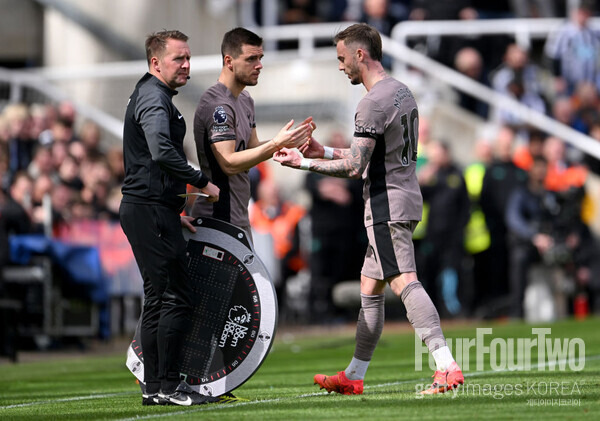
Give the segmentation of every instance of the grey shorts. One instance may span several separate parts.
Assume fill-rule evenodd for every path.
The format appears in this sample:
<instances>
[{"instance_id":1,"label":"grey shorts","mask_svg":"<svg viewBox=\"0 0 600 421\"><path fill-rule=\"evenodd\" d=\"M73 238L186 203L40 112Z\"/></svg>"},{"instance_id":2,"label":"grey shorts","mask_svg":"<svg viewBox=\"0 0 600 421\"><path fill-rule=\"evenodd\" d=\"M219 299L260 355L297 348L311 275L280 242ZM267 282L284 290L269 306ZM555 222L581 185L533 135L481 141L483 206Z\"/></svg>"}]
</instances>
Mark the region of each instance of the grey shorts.
<instances>
[{"instance_id":1,"label":"grey shorts","mask_svg":"<svg viewBox=\"0 0 600 421\"><path fill-rule=\"evenodd\" d=\"M402 273L411 272L416 272L416 267L414 249L412 238L412 234L419 221L389 221L372 225L366 228L366 230L369 242L363 266L361 272L363 275L376 280L384 280Z\"/></svg>"}]
</instances>

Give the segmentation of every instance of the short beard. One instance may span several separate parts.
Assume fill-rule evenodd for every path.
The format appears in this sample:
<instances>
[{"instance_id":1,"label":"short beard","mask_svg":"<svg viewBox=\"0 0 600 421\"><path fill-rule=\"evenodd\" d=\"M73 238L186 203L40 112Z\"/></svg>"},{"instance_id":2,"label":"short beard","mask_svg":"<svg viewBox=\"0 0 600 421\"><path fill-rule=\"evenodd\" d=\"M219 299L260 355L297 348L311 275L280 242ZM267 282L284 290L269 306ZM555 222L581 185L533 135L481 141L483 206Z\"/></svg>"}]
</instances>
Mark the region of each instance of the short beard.
<instances>
[{"instance_id":1,"label":"short beard","mask_svg":"<svg viewBox=\"0 0 600 421\"><path fill-rule=\"evenodd\" d=\"M236 77L236 82L239 84L246 86L253 86L257 85L258 81L258 80L255 81L254 79L250 77L244 78L237 76Z\"/></svg>"}]
</instances>

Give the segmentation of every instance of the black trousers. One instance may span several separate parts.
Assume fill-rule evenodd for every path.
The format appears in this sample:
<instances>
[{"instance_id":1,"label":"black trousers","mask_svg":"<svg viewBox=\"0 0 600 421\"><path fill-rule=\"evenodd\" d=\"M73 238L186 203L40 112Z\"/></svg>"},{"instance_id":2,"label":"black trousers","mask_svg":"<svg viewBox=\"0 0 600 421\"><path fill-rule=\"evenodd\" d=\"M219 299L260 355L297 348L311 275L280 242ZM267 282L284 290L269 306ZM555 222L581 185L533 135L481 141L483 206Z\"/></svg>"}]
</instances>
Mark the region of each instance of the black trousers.
<instances>
[{"instance_id":1,"label":"black trousers","mask_svg":"<svg viewBox=\"0 0 600 421\"><path fill-rule=\"evenodd\" d=\"M185 241L183 237L179 214L170 208L158 205L146 205L127 203L121 203L120 212L121 225L130 243L143 279L144 295L141 329L141 338L144 362L144 378L148 394L157 393L161 388L164 393L172 393L179 383L179 363L182 343L189 326L188 317L191 312L191 301L192 291L189 280Z\"/></svg>"},{"instance_id":2,"label":"black trousers","mask_svg":"<svg viewBox=\"0 0 600 421\"><path fill-rule=\"evenodd\" d=\"M509 268L510 274L510 285L511 309L510 316L518 318L522 318L524 315L523 302L524 304L525 291L528 284L528 270L533 264L541 260L540 256L536 248L531 244L520 244L512 244L510 250L510 264Z\"/></svg>"}]
</instances>

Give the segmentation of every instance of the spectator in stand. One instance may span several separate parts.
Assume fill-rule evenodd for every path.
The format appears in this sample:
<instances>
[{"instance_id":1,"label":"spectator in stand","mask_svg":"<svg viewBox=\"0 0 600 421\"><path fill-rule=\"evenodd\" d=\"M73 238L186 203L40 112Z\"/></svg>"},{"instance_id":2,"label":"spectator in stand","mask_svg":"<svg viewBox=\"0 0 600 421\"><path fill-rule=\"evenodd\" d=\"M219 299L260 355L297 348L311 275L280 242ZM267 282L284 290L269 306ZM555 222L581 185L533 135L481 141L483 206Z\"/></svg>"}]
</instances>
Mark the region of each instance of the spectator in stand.
<instances>
[{"instance_id":1,"label":"spectator in stand","mask_svg":"<svg viewBox=\"0 0 600 421\"><path fill-rule=\"evenodd\" d=\"M478 19L477 11L472 6L472 0L458 0L454 1L438 0L415 0L411 2L412 8L409 15L410 20L467 20ZM424 45L419 49L424 49L428 55L447 66L452 67L456 53L465 45L466 40L462 37L448 36L441 37L437 36L430 36L424 41Z\"/></svg>"},{"instance_id":2,"label":"spectator in stand","mask_svg":"<svg viewBox=\"0 0 600 421\"><path fill-rule=\"evenodd\" d=\"M506 241L507 230L505 222L506 206L513 190L524 184L528 174L516 166L513 162L514 131L507 127L502 127L498 132L494 145L494 159L484 174L480 201L490 235L490 245L489 252L492 257L489 269L490 277L489 281L491 295L500 298L497 302L489 304L491 309L500 312L503 305L502 301L508 290L508 247Z\"/></svg>"},{"instance_id":3,"label":"spectator in stand","mask_svg":"<svg viewBox=\"0 0 600 421\"><path fill-rule=\"evenodd\" d=\"M0 149L0 189L7 189L10 184L10 180L8 168L9 166L8 160L2 149ZM0 142L0 148L3 146Z\"/></svg>"},{"instance_id":4,"label":"spectator in stand","mask_svg":"<svg viewBox=\"0 0 600 421\"><path fill-rule=\"evenodd\" d=\"M49 122L48 111L48 107L44 105L40 104L33 104L29 107L31 119L29 128L30 138L35 140L38 144L41 133L49 127L48 122Z\"/></svg>"},{"instance_id":5,"label":"spectator in stand","mask_svg":"<svg viewBox=\"0 0 600 421\"><path fill-rule=\"evenodd\" d=\"M477 49L482 56L487 68L494 68L500 64L501 58L499 52L504 50L511 41L511 37L498 35L496 36L428 36L424 42L416 41L422 45L415 47L424 51L430 56L449 67L453 66L454 58L460 49L470 47ZM507 6L498 1L492 2L487 1L465 0L452 1L440 0L417 0L412 2L412 9L409 16L411 20L468 20L485 19L495 15L510 13Z\"/></svg>"},{"instance_id":6,"label":"spectator in stand","mask_svg":"<svg viewBox=\"0 0 600 421\"><path fill-rule=\"evenodd\" d=\"M258 188L259 183L266 179L272 179L272 171L269 165L266 161L262 161L253 167L249 170L250 186L251 196L251 200L256 201L258 200L257 188Z\"/></svg>"},{"instance_id":7,"label":"spectator in stand","mask_svg":"<svg viewBox=\"0 0 600 421\"><path fill-rule=\"evenodd\" d=\"M356 0L331 0L327 2L320 2L318 10L320 16L327 22L341 22L347 20L357 20L352 18L348 19L348 11L349 3Z\"/></svg>"},{"instance_id":8,"label":"spectator in stand","mask_svg":"<svg viewBox=\"0 0 600 421\"><path fill-rule=\"evenodd\" d=\"M541 75L540 70L536 65L530 62L528 52L522 47L515 43L511 43L507 47L504 55L502 64L492 72L490 78L492 86L495 90L501 93L508 93L509 85L516 73L520 73L523 84L523 89L527 92L541 97L542 93L540 82Z\"/></svg>"},{"instance_id":9,"label":"spectator in stand","mask_svg":"<svg viewBox=\"0 0 600 421\"><path fill-rule=\"evenodd\" d=\"M112 174L115 184L121 185L124 179L124 170L123 153L121 147L117 146L112 146L114 147L109 148L106 156L108 165Z\"/></svg>"},{"instance_id":10,"label":"spectator in stand","mask_svg":"<svg viewBox=\"0 0 600 421\"><path fill-rule=\"evenodd\" d=\"M557 6L555 0L511 0L510 2L516 18L548 18L557 17Z\"/></svg>"},{"instance_id":11,"label":"spectator in stand","mask_svg":"<svg viewBox=\"0 0 600 421\"><path fill-rule=\"evenodd\" d=\"M52 226L55 228L62 224L68 223L72 218L72 205L74 201L75 193L71 187L64 183L59 182L54 185L51 194L52 216Z\"/></svg>"},{"instance_id":12,"label":"spectator in stand","mask_svg":"<svg viewBox=\"0 0 600 421\"><path fill-rule=\"evenodd\" d=\"M67 125L72 128L74 127L76 120L77 116L77 112L75 107L73 103L69 100L63 100L58 104L57 111L58 118L62 120Z\"/></svg>"},{"instance_id":13,"label":"spectator in stand","mask_svg":"<svg viewBox=\"0 0 600 421\"><path fill-rule=\"evenodd\" d=\"M547 165L543 158L534 158L533 164L529 171L527 184L519 187L510 195L506 210L506 222L510 236L510 307L509 316L517 318L523 318L523 302L527 281L527 273L531 265L541 260L540 256L549 251L554 244L550 228L551 216L544 205L553 194L546 191L544 187Z\"/></svg>"},{"instance_id":14,"label":"spectator in stand","mask_svg":"<svg viewBox=\"0 0 600 421\"><path fill-rule=\"evenodd\" d=\"M71 215L72 221L90 220L95 218L95 214L93 206L82 199L81 196L77 195L74 200L71 211Z\"/></svg>"},{"instance_id":15,"label":"spectator in stand","mask_svg":"<svg viewBox=\"0 0 600 421\"><path fill-rule=\"evenodd\" d=\"M30 117L27 107L21 104L8 105L4 110L3 113L7 126L6 152L8 157L9 169L10 174L13 174L20 170L26 169L33 159L34 150L36 146L35 139L31 139L29 135L29 121Z\"/></svg>"},{"instance_id":16,"label":"spectator in stand","mask_svg":"<svg viewBox=\"0 0 600 421\"><path fill-rule=\"evenodd\" d=\"M418 141L417 164L417 171L419 171L422 166L426 164L428 160L427 155L427 150L429 143L431 139L431 129L429 120L425 115L420 115L419 118Z\"/></svg>"},{"instance_id":17,"label":"spectator in stand","mask_svg":"<svg viewBox=\"0 0 600 421\"><path fill-rule=\"evenodd\" d=\"M319 22L322 20L319 16L317 10L317 4L316 0L285 0L281 22L282 24L313 23Z\"/></svg>"},{"instance_id":18,"label":"spectator in stand","mask_svg":"<svg viewBox=\"0 0 600 421\"><path fill-rule=\"evenodd\" d=\"M60 142L69 143L75 141L76 139L71 121L63 118L59 116L54 122L51 127L40 134L40 143L43 145L50 145L55 142Z\"/></svg>"},{"instance_id":19,"label":"spectator in stand","mask_svg":"<svg viewBox=\"0 0 600 421\"><path fill-rule=\"evenodd\" d=\"M507 209L507 223L511 237L511 287L512 307L511 316L522 317L524 292L527 285L527 273L530 266L538 261L553 267L559 267L566 271L568 277L574 280L576 289L591 296L592 300L597 298L598 289L597 280L599 267L598 248L589 229L581 219L581 205L584 192L582 187L571 187L560 192L550 191L545 188L547 177L547 164L544 158L537 157L530 170L527 187L516 190L511 197Z\"/></svg>"},{"instance_id":20,"label":"spectator in stand","mask_svg":"<svg viewBox=\"0 0 600 421\"><path fill-rule=\"evenodd\" d=\"M496 0L492 1L486 0L472 0L472 6L476 11L479 19L492 19L513 18L514 16L513 4L514 0Z\"/></svg>"},{"instance_id":21,"label":"spectator in stand","mask_svg":"<svg viewBox=\"0 0 600 421\"><path fill-rule=\"evenodd\" d=\"M34 179L36 179L42 175L47 175L53 177L53 180L56 176L56 171L53 160L51 148L46 146L38 145L35 151L32 162L28 166L27 170L30 176Z\"/></svg>"},{"instance_id":22,"label":"spectator in stand","mask_svg":"<svg viewBox=\"0 0 600 421\"><path fill-rule=\"evenodd\" d=\"M586 166L588 170L597 175L600 175L600 160L594 156L585 153L582 163ZM597 120L592 123L589 134L592 138L600 142L600 120Z\"/></svg>"},{"instance_id":23,"label":"spectator in stand","mask_svg":"<svg viewBox=\"0 0 600 421\"><path fill-rule=\"evenodd\" d=\"M472 285L472 294L465 294L465 304L471 312L476 311L480 313L479 309L487 308L487 304L493 297L488 280L490 279L490 260L494 258L490 253L490 234L485 221L485 216L481 208L481 194L485 173L493 158L493 149L490 141L485 138L481 138L476 141L474 149L475 160L465 168L464 175L465 182L470 202L470 218L465 228L464 239L464 247L467 254L467 266L471 269L464 283Z\"/></svg>"},{"instance_id":24,"label":"spectator in stand","mask_svg":"<svg viewBox=\"0 0 600 421\"><path fill-rule=\"evenodd\" d=\"M552 117L559 122L574 129L576 128L577 121L576 120L576 111L571 97L565 96L560 96L553 101L552 108ZM569 161L580 161L583 157L581 151L572 147L567 147L564 152Z\"/></svg>"},{"instance_id":25,"label":"spectator in stand","mask_svg":"<svg viewBox=\"0 0 600 421\"><path fill-rule=\"evenodd\" d=\"M304 208L299 205L283 200L278 187L273 180L267 179L260 182L257 188L258 200L251 205L249 211L249 217L252 230L264 234L271 234L273 241L273 252L279 264L279 279L274 280L278 298L279 307L283 315L286 307L285 292L286 282L289 277L296 274L307 265L300 247L299 223L306 213Z\"/></svg>"},{"instance_id":26,"label":"spectator in stand","mask_svg":"<svg viewBox=\"0 0 600 421\"><path fill-rule=\"evenodd\" d=\"M543 99L539 95L526 91L524 83L522 71L514 71L511 79L506 88L505 94L526 107L542 114L546 114L546 105ZM527 138L529 131L529 125L520 117L521 113L509 107L505 108L496 108L494 114L493 118L498 124L508 126L517 132L521 138Z\"/></svg>"},{"instance_id":27,"label":"spectator in stand","mask_svg":"<svg viewBox=\"0 0 600 421\"><path fill-rule=\"evenodd\" d=\"M6 205L13 215L19 215L19 219L22 218L24 219L18 223L22 223L22 233L31 231L32 194L33 186L33 181L26 171L20 171L14 175L12 183L9 188L8 192Z\"/></svg>"},{"instance_id":28,"label":"spectator in stand","mask_svg":"<svg viewBox=\"0 0 600 421\"><path fill-rule=\"evenodd\" d=\"M383 35L390 36L393 26L401 19L390 12L390 0L364 0L362 14L360 21L368 24L374 27ZM390 69L392 65L392 58L384 54L382 62L385 68Z\"/></svg>"},{"instance_id":29,"label":"spectator in stand","mask_svg":"<svg viewBox=\"0 0 600 421\"><path fill-rule=\"evenodd\" d=\"M585 134L589 134L590 129L594 122L600 120L600 100L597 86L593 83L586 81L577 84L575 93L571 99L574 107L573 128Z\"/></svg>"},{"instance_id":30,"label":"spectator in stand","mask_svg":"<svg viewBox=\"0 0 600 421\"><path fill-rule=\"evenodd\" d=\"M529 171L535 158L543 156L543 148L546 137L544 133L538 130L534 130L530 129L527 137L528 141L524 144L517 146L513 155L513 161L516 166L525 171Z\"/></svg>"},{"instance_id":31,"label":"spectator in stand","mask_svg":"<svg viewBox=\"0 0 600 421\"><path fill-rule=\"evenodd\" d=\"M80 193L81 199L92 207L96 216L106 212L106 203L110 189L114 184L111 172L105 157L99 157L95 159L84 161L81 166L81 175L83 183L83 187Z\"/></svg>"},{"instance_id":32,"label":"spectator in stand","mask_svg":"<svg viewBox=\"0 0 600 421\"><path fill-rule=\"evenodd\" d=\"M310 265L311 275L309 299L311 322L320 324L325 320L331 320L343 315L339 314L333 303L332 292L334 286L342 281L354 279L360 271L367 244L367 238L363 222L364 203L362 197L362 181L326 176L310 171L306 177L306 189L311 194L312 204L310 210L311 230ZM335 148L348 148L350 144L342 132L334 132L329 139L329 146ZM360 227L352 230L348 227Z\"/></svg>"},{"instance_id":33,"label":"spectator in stand","mask_svg":"<svg viewBox=\"0 0 600 421\"><path fill-rule=\"evenodd\" d=\"M565 95L573 94L578 83L584 81L590 81L600 88L600 31L589 27L589 19L593 13L596 1L590 0L580 0L575 8L571 10L569 21L565 23L557 30L549 34L544 50L546 57L550 60L552 71L556 79L556 92Z\"/></svg>"},{"instance_id":34,"label":"spectator in stand","mask_svg":"<svg viewBox=\"0 0 600 421\"><path fill-rule=\"evenodd\" d=\"M559 192L565 191L571 188L582 188L587 178L587 170L582 165L574 165L568 162L566 155L566 148L564 143L561 139L554 137L548 137L545 141L543 154L547 162L547 166L545 184L545 188L550 191Z\"/></svg>"},{"instance_id":35,"label":"spectator in stand","mask_svg":"<svg viewBox=\"0 0 600 421\"><path fill-rule=\"evenodd\" d=\"M10 261L9 246L9 236L16 234L26 234L31 232L31 221L29 213L22 202L27 202L26 197L30 195L31 187L31 181L26 173L21 171L15 174L9 193L0 188L0 269ZM2 273L0 273L0 296L3 296L3 285ZM5 344L3 342L0 346L0 350L4 349Z\"/></svg>"},{"instance_id":36,"label":"spectator in stand","mask_svg":"<svg viewBox=\"0 0 600 421\"><path fill-rule=\"evenodd\" d=\"M69 153L69 148L67 144L60 142L54 142L49 148L51 152L52 160L52 164L56 170L58 169Z\"/></svg>"},{"instance_id":37,"label":"spectator in stand","mask_svg":"<svg viewBox=\"0 0 600 421\"><path fill-rule=\"evenodd\" d=\"M481 54L475 48L469 47L464 47L458 51L455 57L454 64L455 69L466 76L487 86L488 83L484 69L484 64ZM459 105L463 108L475 114L484 119L487 119L488 113L488 107L487 103L476 98L465 92L459 91Z\"/></svg>"},{"instance_id":38,"label":"spectator in stand","mask_svg":"<svg viewBox=\"0 0 600 421\"><path fill-rule=\"evenodd\" d=\"M432 141L429 146L429 162L419 173L419 182L424 201L429 202L429 215L426 234L420 248L420 267L418 266L421 281L442 316L457 316L463 309L458 294L460 281L462 277L461 273L463 257L464 230L469 218L470 204L462 172L452 160L448 145L439 141Z\"/></svg>"},{"instance_id":39,"label":"spectator in stand","mask_svg":"<svg viewBox=\"0 0 600 421\"><path fill-rule=\"evenodd\" d=\"M542 92L540 84L540 69L534 64L530 63L527 51L515 43L512 43L507 46L503 59L503 63L492 72L490 78L493 89L499 92L510 96L524 105L537 111L542 113L546 113L546 103L542 96ZM515 113L508 109L497 109L495 113L495 120L500 124L507 124L518 130L521 137L527 138L528 131L519 117L519 113Z\"/></svg>"},{"instance_id":40,"label":"spectator in stand","mask_svg":"<svg viewBox=\"0 0 600 421\"><path fill-rule=\"evenodd\" d=\"M552 104L552 117L559 122L573 128L575 114L572 102L570 97L562 96L555 99Z\"/></svg>"},{"instance_id":41,"label":"spectator in stand","mask_svg":"<svg viewBox=\"0 0 600 421\"><path fill-rule=\"evenodd\" d=\"M279 22L283 25L316 23L322 21L317 11L317 0L285 0ZM278 49L292 49L298 47L298 41L293 40L278 41Z\"/></svg>"},{"instance_id":42,"label":"spectator in stand","mask_svg":"<svg viewBox=\"0 0 600 421\"><path fill-rule=\"evenodd\" d=\"M428 162L428 149L432 139L429 118L419 115L418 141L416 171L417 176L426 165ZM413 233L412 238L415 250L415 254L419 256L422 241L426 234L428 221L429 209L429 203L424 200L421 220L417 225Z\"/></svg>"},{"instance_id":43,"label":"spectator in stand","mask_svg":"<svg viewBox=\"0 0 600 421\"><path fill-rule=\"evenodd\" d=\"M115 222L119 222L119 209L122 196L120 184L112 187L109 192L106 202L106 207L105 212L100 215L101 217Z\"/></svg>"},{"instance_id":44,"label":"spectator in stand","mask_svg":"<svg viewBox=\"0 0 600 421\"><path fill-rule=\"evenodd\" d=\"M390 0L364 0L362 6L362 14L361 21L374 27L383 35L389 36L394 25L399 22L400 17L390 13Z\"/></svg>"},{"instance_id":45,"label":"spectator in stand","mask_svg":"<svg viewBox=\"0 0 600 421\"><path fill-rule=\"evenodd\" d=\"M98 156L103 154L100 147L101 141L101 133L100 128L97 124L89 120L84 123L79 131L79 138L86 150L86 154L89 156Z\"/></svg>"},{"instance_id":46,"label":"spectator in stand","mask_svg":"<svg viewBox=\"0 0 600 421\"><path fill-rule=\"evenodd\" d=\"M32 205L32 211L33 231L37 233L44 233L51 219L52 215L48 214L45 202L46 198L51 199L52 191L54 187L54 183L51 177L45 174L41 174L34 180L31 199Z\"/></svg>"},{"instance_id":47,"label":"spectator in stand","mask_svg":"<svg viewBox=\"0 0 600 421\"><path fill-rule=\"evenodd\" d=\"M80 167L76 159L71 155L66 155L58 168L58 177L60 182L70 187L77 192L81 191L83 187L83 183L80 177Z\"/></svg>"},{"instance_id":48,"label":"spectator in stand","mask_svg":"<svg viewBox=\"0 0 600 421\"><path fill-rule=\"evenodd\" d=\"M85 161L89 159L93 160L102 158L102 155L88 156L87 150L82 143L83 142L75 141L68 144L68 151L72 156L76 158L79 163L83 163Z\"/></svg>"}]
</instances>

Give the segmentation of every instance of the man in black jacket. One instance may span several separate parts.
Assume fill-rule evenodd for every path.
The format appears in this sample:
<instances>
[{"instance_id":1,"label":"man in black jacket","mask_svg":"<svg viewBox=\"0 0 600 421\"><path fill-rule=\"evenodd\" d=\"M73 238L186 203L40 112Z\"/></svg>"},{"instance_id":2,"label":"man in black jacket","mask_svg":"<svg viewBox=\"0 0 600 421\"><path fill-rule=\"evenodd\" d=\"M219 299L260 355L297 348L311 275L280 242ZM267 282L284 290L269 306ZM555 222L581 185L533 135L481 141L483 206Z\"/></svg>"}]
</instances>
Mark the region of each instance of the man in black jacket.
<instances>
[{"instance_id":1,"label":"man in black jacket","mask_svg":"<svg viewBox=\"0 0 600 421\"><path fill-rule=\"evenodd\" d=\"M186 127L183 117L172 102L172 97L178 93L175 89L187 83L190 67L190 51L186 35L178 31L163 31L150 35L146 40L146 49L149 71L141 78L129 100L125 116L123 142L125 177L122 189L123 197L120 209L120 222L131 245L144 282L144 303L141 324L141 339L144 356L144 378L146 389L142 403L146 405L165 404L188 405L206 403L206 398L191 390L185 382L180 382L179 352L187 327L187 315L190 310L191 289L186 260L186 246L181 229L182 225L194 233L189 217L179 217L186 200L178 195L186 193L186 184L194 185L208 196L206 200L213 202L219 199L219 189L201 172L188 165L183 146Z\"/></svg>"},{"instance_id":2,"label":"man in black jacket","mask_svg":"<svg viewBox=\"0 0 600 421\"><path fill-rule=\"evenodd\" d=\"M419 269L423 283L432 300L443 316L456 316L463 310L458 292L465 292L465 286L461 284L461 268L464 246L464 230L470 216L470 204L465 182L461 171L453 162L448 144L441 141L432 141L428 146L428 155L429 161L419 174L419 182L423 198L429 205L429 210L425 236L419 247L418 254Z\"/></svg>"}]
</instances>

